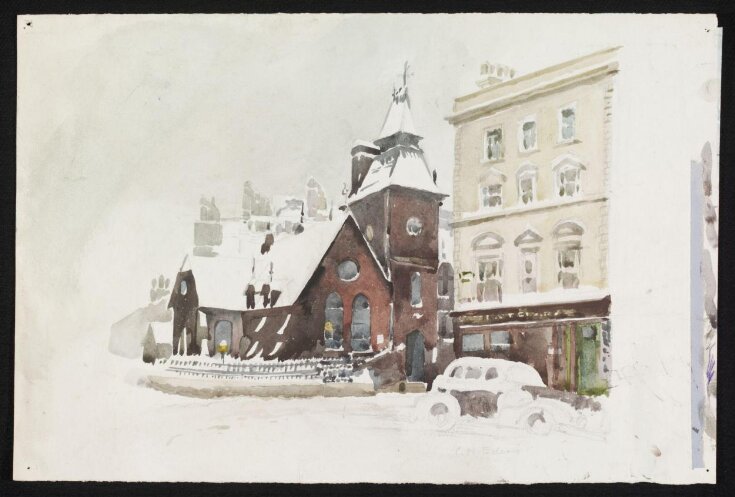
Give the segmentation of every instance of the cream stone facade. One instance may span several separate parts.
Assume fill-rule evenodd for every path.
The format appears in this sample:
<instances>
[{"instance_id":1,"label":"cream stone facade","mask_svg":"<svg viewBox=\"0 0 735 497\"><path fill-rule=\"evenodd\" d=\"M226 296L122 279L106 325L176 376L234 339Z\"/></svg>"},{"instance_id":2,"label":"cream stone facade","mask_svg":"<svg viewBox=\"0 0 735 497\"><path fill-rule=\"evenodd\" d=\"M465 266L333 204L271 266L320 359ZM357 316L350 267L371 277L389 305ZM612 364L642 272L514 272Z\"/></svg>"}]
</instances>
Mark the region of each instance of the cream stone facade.
<instances>
[{"instance_id":1,"label":"cream stone facade","mask_svg":"<svg viewBox=\"0 0 735 497\"><path fill-rule=\"evenodd\" d=\"M543 331L545 345L517 360L536 361L550 379L566 368L567 381L558 383L573 390L588 381L581 374L574 337L583 332L586 338L592 337L599 346L594 358L588 358L587 369L599 369L600 375L586 388L593 391L606 385L610 349L601 342L609 339L609 297L607 286L609 183L613 84L618 68L615 47L519 77L508 67L488 63L482 65L478 91L457 98L449 122L455 126L454 211L453 223L456 309L455 320L456 351L460 355L485 355L489 352L507 352L516 345L511 331L518 329ZM473 337L468 346L463 343L463 335L484 333L484 350L480 349L480 337ZM501 333L493 346L494 330Z\"/></svg>"}]
</instances>

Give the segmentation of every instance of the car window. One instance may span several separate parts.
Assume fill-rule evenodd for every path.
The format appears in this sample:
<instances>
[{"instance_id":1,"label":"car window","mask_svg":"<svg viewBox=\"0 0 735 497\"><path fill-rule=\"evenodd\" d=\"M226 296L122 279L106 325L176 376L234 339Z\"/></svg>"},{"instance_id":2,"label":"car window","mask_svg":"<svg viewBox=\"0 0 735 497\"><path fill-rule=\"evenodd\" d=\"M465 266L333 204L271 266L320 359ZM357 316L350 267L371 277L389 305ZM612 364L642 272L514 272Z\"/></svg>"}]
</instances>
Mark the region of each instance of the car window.
<instances>
[{"instance_id":1,"label":"car window","mask_svg":"<svg viewBox=\"0 0 735 497\"><path fill-rule=\"evenodd\" d=\"M450 375L450 377L461 377L463 370L464 369L460 366L458 366L454 368Z\"/></svg>"},{"instance_id":2,"label":"car window","mask_svg":"<svg viewBox=\"0 0 735 497\"><path fill-rule=\"evenodd\" d=\"M481 376L481 369L477 367L468 366L466 374L464 379L479 379Z\"/></svg>"},{"instance_id":3,"label":"car window","mask_svg":"<svg viewBox=\"0 0 735 497\"><path fill-rule=\"evenodd\" d=\"M485 374L485 378L486 380L490 380L498 377L498 373L496 368L495 367L492 367L488 368Z\"/></svg>"}]
</instances>

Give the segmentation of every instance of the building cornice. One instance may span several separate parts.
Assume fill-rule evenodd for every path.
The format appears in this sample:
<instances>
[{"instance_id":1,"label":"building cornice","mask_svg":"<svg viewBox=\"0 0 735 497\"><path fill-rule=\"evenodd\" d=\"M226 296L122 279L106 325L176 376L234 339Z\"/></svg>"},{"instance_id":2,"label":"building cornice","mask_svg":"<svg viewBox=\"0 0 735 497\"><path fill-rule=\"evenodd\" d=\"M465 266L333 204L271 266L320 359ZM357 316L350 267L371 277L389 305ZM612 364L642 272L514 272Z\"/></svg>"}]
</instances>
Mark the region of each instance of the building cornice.
<instances>
[{"instance_id":1,"label":"building cornice","mask_svg":"<svg viewBox=\"0 0 735 497\"><path fill-rule=\"evenodd\" d=\"M453 228L469 226L479 224L496 219L514 217L531 213L560 209L571 206L575 206L583 204L603 202L608 200L608 196L601 193L600 195L588 196L573 200L559 201L551 203L540 203L505 209L485 212L481 211L460 219L453 220L450 224Z\"/></svg>"},{"instance_id":2,"label":"building cornice","mask_svg":"<svg viewBox=\"0 0 735 497\"><path fill-rule=\"evenodd\" d=\"M511 80L501 85L487 89L489 100L458 112L445 118L449 123L456 125L464 123L510 106L536 98L596 79L601 79L612 75L618 72L618 62L611 61L592 68L573 72L567 76L543 81L529 87L492 98L492 92L507 84L514 82L518 84L519 80ZM478 92L461 98L466 99L479 96L482 92ZM538 73L532 73L529 77L540 77Z\"/></svg>"}]
</instances>

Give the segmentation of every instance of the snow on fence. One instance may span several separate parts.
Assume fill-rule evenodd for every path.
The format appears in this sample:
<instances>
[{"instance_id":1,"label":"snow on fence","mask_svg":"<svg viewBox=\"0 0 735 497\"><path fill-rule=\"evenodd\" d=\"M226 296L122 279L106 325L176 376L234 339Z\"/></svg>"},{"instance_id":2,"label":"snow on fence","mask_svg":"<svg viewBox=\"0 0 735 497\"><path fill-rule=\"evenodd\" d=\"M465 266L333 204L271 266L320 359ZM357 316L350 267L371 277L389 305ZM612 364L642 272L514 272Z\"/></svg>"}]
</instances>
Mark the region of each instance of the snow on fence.
<instances>
[{"instance_id":1,"label":"snow on fence","mask_svg":"<svg viewBox=\"0 0 735 497\"><path fill-rule=\"evenodd\" d=\"M223 363L213 359L209 360L201 357L172 357L156 361L156 367L162 367L166 371L181 376L191 376L205 378L262 381L300 381L331 383L347 382L352 384L355 371L352 364L348 360L339 358L333 359L307 359L280 361L243 361L231 359Z\"/></svg>"}]
</instances>

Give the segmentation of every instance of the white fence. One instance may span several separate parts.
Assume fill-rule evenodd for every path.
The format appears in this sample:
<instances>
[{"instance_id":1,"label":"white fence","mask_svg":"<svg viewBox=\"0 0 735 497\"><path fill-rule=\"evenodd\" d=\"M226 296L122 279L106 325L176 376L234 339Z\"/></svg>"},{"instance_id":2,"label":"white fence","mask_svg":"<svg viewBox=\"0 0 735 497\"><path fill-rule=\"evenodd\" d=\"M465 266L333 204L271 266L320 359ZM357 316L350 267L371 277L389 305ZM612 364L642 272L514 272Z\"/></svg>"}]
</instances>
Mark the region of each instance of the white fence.
<instances>
[{"instance_id":1,"label":"white fence","mask_svg":"<svg viewBox=\"0 0 735 497\"><path fill-rule=\"evenodd\" d=\"M191 376L206 378L260 381L266 382L275 380L307 381L330 383L347 382L351 383L355 372L351 363L345 359L308 359L281 361L245 361L229 358L224 362L219 362L214 359L198 357L174 357L156 361L156 367L162 367L165 371L182 376Z\"/></svg>"}]
</instances>

